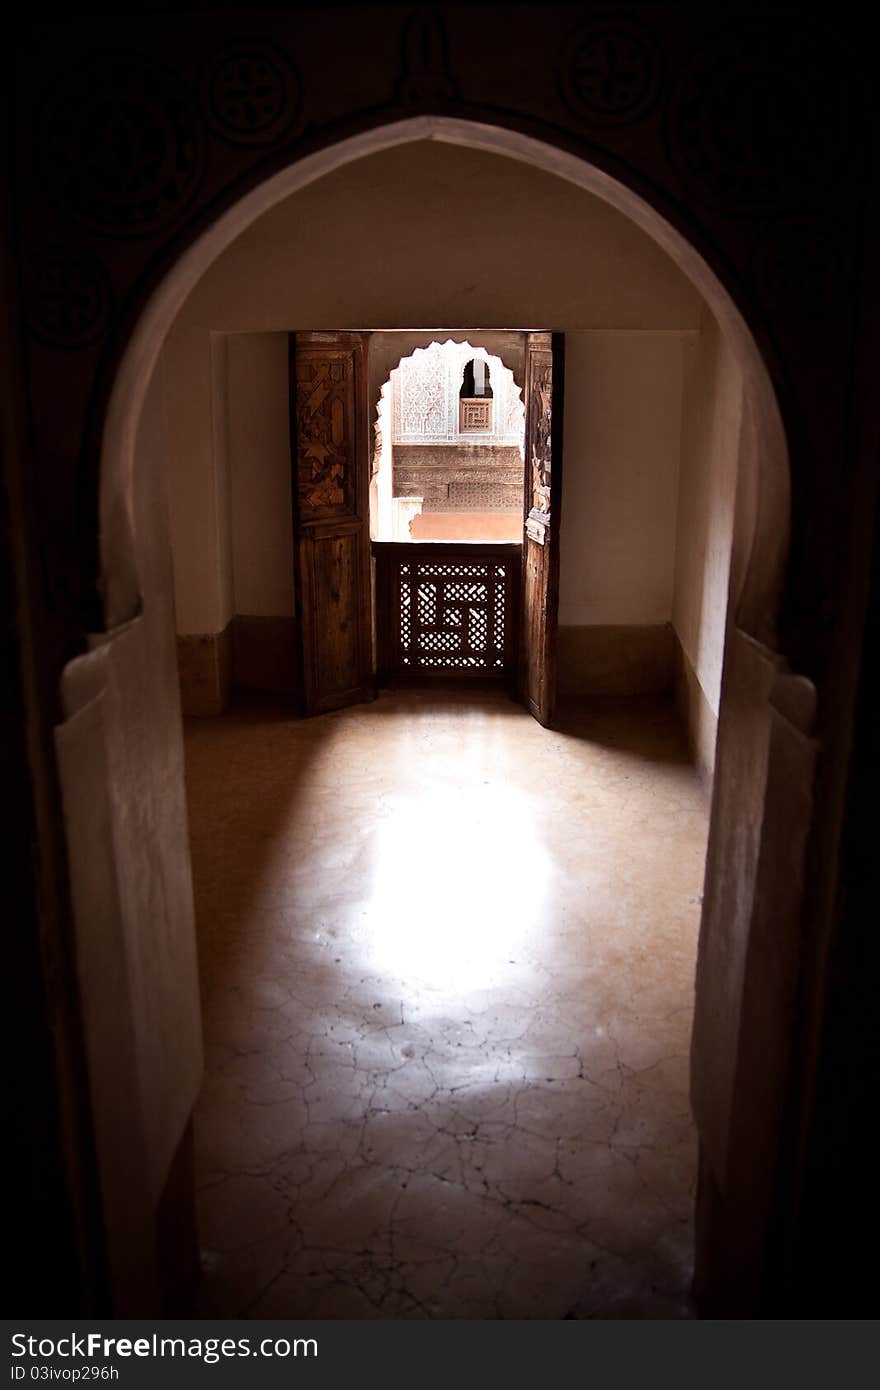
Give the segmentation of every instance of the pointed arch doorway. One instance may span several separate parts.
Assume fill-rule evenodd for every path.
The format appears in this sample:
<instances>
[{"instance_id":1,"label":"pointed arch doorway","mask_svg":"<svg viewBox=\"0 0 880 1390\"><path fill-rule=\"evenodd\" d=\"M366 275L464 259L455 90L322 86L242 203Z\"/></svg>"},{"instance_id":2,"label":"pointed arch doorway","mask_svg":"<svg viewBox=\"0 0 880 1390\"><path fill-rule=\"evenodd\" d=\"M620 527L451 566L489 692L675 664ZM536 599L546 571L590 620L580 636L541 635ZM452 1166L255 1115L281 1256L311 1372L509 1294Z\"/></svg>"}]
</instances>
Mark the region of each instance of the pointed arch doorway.
<instances>
[{"instance_id":1,"label":"pointed arch doorway","mask_svg":"<svg viewBox=\"0 0 880 1390\"><path fill-rule=\"evenodd\" d=\"M725 1148L735 1080L732 1072L738 1044L738 998L750 930L753 881L762 844L762 797L767 775L767 695L781 666L770 648L778 585L784 561L787 514L787 477L784 439L771 383L752 336L723 287L692 248L668 224L630 192L581 161L513 133L463 122L419 119L353 139L285 172L238 204L187 253L163 283L141 320L116 376L104 432L101 491L104 588L109 631L103 636L101 660L83 659L98 680L110 668L125 682L132 660L141 668L138 644L168 622L168 597L153 567L159 537L145 521L146 478L135 470L135 435L152 368L177 310L219 249L276 198L369 150L424 137L489 149L599 192L649 231L697 281L739 356L748 388L755 469L742 493L730 599L736 622L729 635L726 680L745 690L750 670L760 669L767 679L752 684L745 731L756 758L754 783L744 787L729 759L721 758L714 802L726 808L724 817L714 817L709 880L716 891L705 919L698 1006L703 1015L695 1047L701 1066L697 1102L705 1141L715 1156ZM163 1109L163 1134L152 1133L156 1115L147 1115L148 1148L159 1172L166 1165L173 1119L187 1113L187 1086L198 1071L198 1058L189 1041L172 1104ZM180 776L173 726L169 734L156 689L146 683L131 695L148 725L152 721L170 749L171 778ZM733 906L725 902L725 866L735 849L728 840L732 822L751 847L743 872L738 871ZM718 1023L719 954L733 938L739 982L726 977L727 1023ZM722 718L721 745L733 748L743 736L742 707L726 704ZM83 679L83 666L68 674L70 718L95 688ZM126 719L120 706L112 706L107 718L117 721L118 747L127 748ZM148 625L138 618L141 594ZM75 862L75 828L68 829ZM168 1039L173 1042L174 1019L170 1016ZM163 998L160 978L153 997Z\"/></svg>"}]
</instances>

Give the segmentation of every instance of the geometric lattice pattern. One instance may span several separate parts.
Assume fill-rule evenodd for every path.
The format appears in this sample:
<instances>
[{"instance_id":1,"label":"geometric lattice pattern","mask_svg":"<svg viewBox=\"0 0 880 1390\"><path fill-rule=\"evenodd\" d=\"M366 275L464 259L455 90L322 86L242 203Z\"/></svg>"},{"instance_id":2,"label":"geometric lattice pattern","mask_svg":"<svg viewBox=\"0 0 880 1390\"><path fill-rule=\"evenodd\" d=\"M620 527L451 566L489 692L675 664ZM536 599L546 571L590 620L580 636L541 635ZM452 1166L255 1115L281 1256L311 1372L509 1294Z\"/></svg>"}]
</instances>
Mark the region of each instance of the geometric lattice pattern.
<instances>
[{"instance_id":1,"label":"geometric lattice pattern","mask_svg":"<svg viewBox=\"0 0 880 1390\"><path fill-rule=\"evenodd\" d=\"M522 446L524 411L521 388L516 384L512 371L498 357L468 343L454 343L450 340L445 343L433 342L425 349L418 348L401 360L390 376L390 394L391 415L389 444L452 444L462 442L462 436L480 432L489 443ZM490 369L494 398L476 402L476 410L463 412L460 394L467 360L484 361ZM467 403L470 408L475 402L471 398Z\"/></svg>"},{"instance_id":2,"label":"geometric lattice pattern","mask_svg":"<svg viewBox=\"0 0 880 1390\"><path fill-rule=\"evenodd\" d=\"M505 645L507 614L506 587L511 566L498 561L414 560L402 561L398 570L399 627L397 660L402 669L485 676L505 676Z\"/></svg>"},{"instance_id":3,"label":"geometric lattice pattern","mask_svg":"<svg viewBox=\"0 0 880 1390\"><path fill-rule=\"evenodd\" d=\"M491 430L493 399L459 399L459 428L461 432L465 432L477 430Z\"/></svg>"}]
</instances>

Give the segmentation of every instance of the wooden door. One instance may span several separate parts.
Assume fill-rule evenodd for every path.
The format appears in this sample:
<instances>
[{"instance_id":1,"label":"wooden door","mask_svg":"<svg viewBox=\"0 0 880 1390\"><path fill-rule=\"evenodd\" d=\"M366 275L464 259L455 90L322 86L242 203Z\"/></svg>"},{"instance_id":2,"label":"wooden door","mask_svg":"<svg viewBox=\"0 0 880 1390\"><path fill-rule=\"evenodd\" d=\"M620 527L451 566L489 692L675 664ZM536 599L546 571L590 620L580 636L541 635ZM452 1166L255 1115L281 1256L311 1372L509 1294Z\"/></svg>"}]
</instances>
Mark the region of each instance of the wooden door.
<instances>
[{"instance_id":1,"label":"wooden door","mask_svg":"<svg viewBox=\"0 0 880 1390\"><path fill-rule=\"evenodd\" d=\"M300 333L290 338L291 447L293 456L294 546L299 679L302 712L311 716L373 697L368 500L369 475L367 392L364 335L349 333Z\"/></svg>"},{"instance_id":2,"label":"wooden door","mask_svg":"<svg viewBox=\"0 0 880 1390\"><path fill-rule=\"evenodd\" d=\"M564 339L562 334L534 333L527 336L525 382L525 450L524 525L522 566L521 633L519 673L520 698L541 725L550 726L555 711L559 570L559 535L561 492L562 391Z\"/></svg>"}]
</instances>

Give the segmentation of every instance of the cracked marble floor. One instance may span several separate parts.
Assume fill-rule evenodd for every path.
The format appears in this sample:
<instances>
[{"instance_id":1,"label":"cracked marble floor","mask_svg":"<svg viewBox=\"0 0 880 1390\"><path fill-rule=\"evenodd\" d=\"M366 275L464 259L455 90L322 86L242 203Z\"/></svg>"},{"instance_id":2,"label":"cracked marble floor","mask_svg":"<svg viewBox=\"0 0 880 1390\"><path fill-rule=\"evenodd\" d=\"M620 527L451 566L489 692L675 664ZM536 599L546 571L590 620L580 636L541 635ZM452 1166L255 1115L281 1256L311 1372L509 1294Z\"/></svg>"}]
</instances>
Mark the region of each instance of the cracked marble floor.
<instances>
[{"instance_id":1,"label":"cracked marble floor","mask_svg":"<svg viewBox=\"0 0 880 1390\"><path fill-rule=\"evenodd\" d=\"M583 702L548 733L503 695L386 693L376 703L298 723L280 710L250 709L187 726L187 771L207 1054L205 1084L195 1116L203 1316L358 1318L663 1318L688 1316L696 1152L687 1096L688 1048L708 809L668 703L648 700Z\"/></svg>"}]
</instances>

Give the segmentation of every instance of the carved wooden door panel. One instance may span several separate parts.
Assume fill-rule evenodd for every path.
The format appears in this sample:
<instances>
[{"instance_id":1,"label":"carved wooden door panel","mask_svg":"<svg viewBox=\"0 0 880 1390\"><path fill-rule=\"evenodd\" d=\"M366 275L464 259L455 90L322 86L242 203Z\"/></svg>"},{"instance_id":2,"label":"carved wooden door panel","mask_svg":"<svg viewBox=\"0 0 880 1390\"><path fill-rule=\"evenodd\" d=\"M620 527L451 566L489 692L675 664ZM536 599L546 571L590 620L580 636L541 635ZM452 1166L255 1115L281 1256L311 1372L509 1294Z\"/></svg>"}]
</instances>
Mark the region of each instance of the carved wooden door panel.
<instances>
[{"instance_id":1,"label":"carved wooden door panel","mask_svg":"<svg viewBox=\"0 0 880 1390\"><path fill-rule=\"evenodd\" d=\"M368 504L369 470L365 344L363 335L347 333L303 333L290 336L291 405L291 442L294 465L293 491L296 610L301 704L305 714L317 714L373 697Z\"/></svg>"},{"instance_id":2,"label":"carved wooden door panel","mask_svg":"<svg viewBox=\"0 0 880 1390\"><path fill-rule=\"evenodd\" d=\"M525 441L524 528L522 562L521 639L519 673L520 697L535 718L546 727L553 721L556 693L556 644L558 615L560 506L561 500L562 382L564 339L562 334L529 333L526 348L525 394Z\"/></svg>"}]
</instances>

